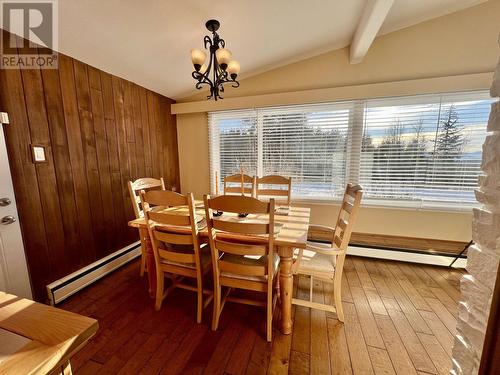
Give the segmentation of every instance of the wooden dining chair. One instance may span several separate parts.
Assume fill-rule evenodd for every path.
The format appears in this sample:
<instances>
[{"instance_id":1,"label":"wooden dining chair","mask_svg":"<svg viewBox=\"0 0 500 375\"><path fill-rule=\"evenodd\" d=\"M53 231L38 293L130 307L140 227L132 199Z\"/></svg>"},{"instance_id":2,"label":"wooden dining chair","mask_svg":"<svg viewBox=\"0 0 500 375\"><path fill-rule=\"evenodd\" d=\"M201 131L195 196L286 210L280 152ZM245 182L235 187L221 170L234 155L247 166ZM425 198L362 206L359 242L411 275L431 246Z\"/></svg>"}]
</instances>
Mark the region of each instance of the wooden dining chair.
<instances>
[{"instance_id":1,"label":"wooden dining chair","mask_svg":"<svg viewBox=\"0 0 500 375\"><path fill-rule=\"evenodd\" d=\"M308 239L307 245L305 250L301 249L297 251L297 256L292 269L293 274L298 275L306 275L310 277L310 290L309 301L296 298L291 299L293 304L319 309L327 311L336 312L338 318L342 323L344 319L343 309L341 299L341 284L343 267L347 249L360 204L363 192L361 185L348 184L345 191L336 224L335 228L317 225L309 225L309 232L326 232L329 236L329 243L310 241ZM313 302L313 278L333 282L334 302L335 306Z\"/></svg>"},{"instance_id":2,"label":"wooden dining chair","mask_svg":"<svg viewBox=\"0 0 500 375\"><path fill-rule=\"evenodd\" d=\"M279 256L275 253L274 246L275 225L274 220L274 198L267 202L262 202L252 197L224 195L212 199L205 194L204 198L209 241L211 247L214 281L214 301L212 329L217 331L219 318L226 301L231 301L253 305L267 307L267 340L271 342L272 334L272 319L278 293L273 293L279 267ZM232 289L242 289L266 293L266 302L229 296ZM222 216L214 217L212 211L224 212ZM238 213L250 214L245 219L239 218ZM227 288L222 296L222 287Z\"/></svg>"},{"instance_id":3,"label":"wooden dining chair","mask_svg":"<svg viewBox=\"0 0 500 375\"><path fill-rule=\"evenodd\" d=\"M140 195L140 191L143 190L147 191L152 190L165 190L165 186L163 178L158 179L152 178L140 178L134 181L128 181L128 188L134 212L136 219L144 217L143 208L142 210ZM143 276L146 269L146 251L144 241L141 235L141 256L140 275Z\"/></svg>"},{"instance_id":4,"label":"wooden dining chair","mask_svg":"<svg viewBox=\"0 0 500 375\"><path fill-rule=\"evenodd\" d=\"M245 174L243 174L243 184L242 181L242 174L237 174L233 175L227 176L224 179L224 195L242 195L254 197L254 183L255 181L253 177Z\"/></svg>"},{"instance_id":5,"label":"wooden dining chair","mask_svg":"<svg viewBox=\"0 0 500 375\"><path fill-rule=\"evenodd\" d=\"M275 197L277 204L284 203L289 206L291 202L291 191L292 177L285 177L277 175L269 175L258 178L260 177L255 177L255 183L256 198L258 199Z\"/></svg>"},{"instance_id":6,"label":"wooden dining chair","mask_svg":"<svg viewBox=\"0 0 500 375\"><path fill-rule=\"evenodd\" d=\"M203 284L204 277L210 269L211 256L206 243L201 245L198 230L198 224L200 217L195 215L194 199L191 193L183 195L170 191L153 191L141 192L141 197L144 207L145 215L148 220L148 228L153 248L156 270L157 284L155 310L160 310L163 301L170 292L177 287L197 292L197 323L201 322L203 308L207 306L213 297L209 297L203 302L203 293L213 295L208 291L204 291ZM183 283L184 278L196 279L196 287ZM171 285L165 290L165 277L169 277L172 281Z\"/></svg>"}]
</instances>

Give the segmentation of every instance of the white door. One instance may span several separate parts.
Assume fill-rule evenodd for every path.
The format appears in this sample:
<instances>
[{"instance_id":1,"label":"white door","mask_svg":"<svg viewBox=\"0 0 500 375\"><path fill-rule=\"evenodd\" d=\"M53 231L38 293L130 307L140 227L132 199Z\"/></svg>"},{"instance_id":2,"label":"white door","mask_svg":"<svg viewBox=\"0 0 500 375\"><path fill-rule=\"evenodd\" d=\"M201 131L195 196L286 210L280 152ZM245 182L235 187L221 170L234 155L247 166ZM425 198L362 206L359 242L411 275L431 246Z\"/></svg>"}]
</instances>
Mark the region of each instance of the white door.
<instances>
[{"instance_id":1,"label":"white door","mask_svg":"<svg viewBox=\"0 0 500 375\"><path fill-rule=\"evenodd\" d=\"M15 200L6 147L3 126L14 126L12 125L2 125L1 121L8 122L1 119L6 116L1 116L0 119L0 290L22 297L32 298L29 276L26 262L24 249Z\"/></svg>"}]
</instances>

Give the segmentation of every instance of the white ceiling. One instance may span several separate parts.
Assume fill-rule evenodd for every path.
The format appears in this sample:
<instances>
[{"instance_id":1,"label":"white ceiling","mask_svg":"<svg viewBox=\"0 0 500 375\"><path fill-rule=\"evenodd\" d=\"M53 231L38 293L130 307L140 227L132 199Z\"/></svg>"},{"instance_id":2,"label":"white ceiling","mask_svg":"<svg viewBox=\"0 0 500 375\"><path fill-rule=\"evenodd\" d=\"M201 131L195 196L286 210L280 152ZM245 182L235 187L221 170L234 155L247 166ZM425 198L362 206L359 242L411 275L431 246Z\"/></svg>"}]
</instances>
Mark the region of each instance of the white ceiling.
<instances>
[{"instance_id":1,"label":"white ceiling","mask_svg":"<svg viewBox=\"0 0 500 375\"><path fill-rule=\"evenodd\" d=\"M197 0L59 0L59 50L86 63L137 83L174 99L194 93L194 81L191 77L190 48L202 48L202 40L207 31L204 26L206 19L215 18L221 22L219 33L241 65L241 79L275 67L349 45L364 7L369 0L230 0L205 1ZM487 0L396 0L381 28L381 34L386 33L481 3Z\"/></svg>"}]
</instances>

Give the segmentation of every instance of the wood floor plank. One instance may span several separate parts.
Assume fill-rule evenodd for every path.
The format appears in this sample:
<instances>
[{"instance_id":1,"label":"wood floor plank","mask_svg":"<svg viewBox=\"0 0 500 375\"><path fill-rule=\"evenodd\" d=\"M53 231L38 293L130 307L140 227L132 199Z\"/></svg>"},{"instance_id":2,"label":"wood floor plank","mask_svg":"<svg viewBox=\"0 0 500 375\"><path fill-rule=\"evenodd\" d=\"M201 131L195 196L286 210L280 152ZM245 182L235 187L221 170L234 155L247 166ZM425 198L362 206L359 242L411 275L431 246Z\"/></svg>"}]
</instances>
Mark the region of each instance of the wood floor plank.
<instances>
[{"instance_id":1,"label":"wood floor plank","mask_svg":"<svg viewBox=\"0 0 500 375\"><path fill-rule=\"evenodd\" d=\"M390 298L394 298L393 294L391 290L386 283L384 277L378 268L377 264L381 261L367 260L365 262L366 266L367 264L367 269L379 295L382 297Z\"/></svg>"},{"instance_id":2,"label":"wood floor plank","mask_svg":"<svg viewBox=\"0 0 500 375\"><path fill-rule=\"evenodd\" d=\"M422 268L428 275L432 277L439 286L442 289L454 300L458 303L460 299L460 291L456 287L443 277L443 275L437 270L439 267L426 266Z\"/></svg>"},{"instance_id":3,"label":"wood floor plank","mask_svg":"<svg viewBox=\"0 0 500 375\"><path fill-rule=\"evenodd\" d=\"M292 350L301 352L309 355L311 345L310 341L311 335L311 309L301 306L295 306L295 314L296 318L294 324L292 343ZM299 276L296 281L296 285L298 286L296 294L298 299L309 299L309 285L310 279L304 276Z\"/></svg>"},{"instance_id":4,"label":"wood floor plank","mask_svg":"<svg viewBox=\"0 0 500 375\"><path fill-rule=\"evenodd\" d=\"M376 316L375 318L383 338L389 356L392 362L394 368L397 374L416 374L416 370L400 337L390 317L388 316Z\"/></svg>"},{"instance_id":5,"label":"wood floor plank","mask_svg":"<svg viewBox=\"0 0 500 375\"><path fill-rule=\"evenodd\" d=\"M431 311L431 307L427 304L425 300L416 289L409 280L398 280L399 283L415 307L416 309L423 310Z\"/></svg>"},{"instance_id":6,"label":"wood floor plank","mask_svg":"<svg viewBox=\"0 0 500 375\"><path fill-rule=\"evenodd\" d=\"M223 373L229 359L231 352L235 345L243 327L237 319L231 319L227 327L224 331L215 351L213 353L207 365L205 370L207 373L211 373L215 374L219 373Z\"/></svg>"},{"instance_id":7,"label":"wood floor plank","mask_svg":"<svg viewBox=\"0 0 500 375\"><path fill-rule=\"evenodd\" d=\"M410 264L409 266L419 277L426 286L431 287L439 287L439 286L435 281L429 274L425 272L421 265L417 264Z\"/></svg>"},{"instance_id":8,"label":"wood floor plank","mask_svg":"<svg viewBox=\"0 0 500 375\"><path fill-rule=\"evenodd\" d=\"M121 375L132 375L140 373L142 368L144 367L151 357L160 346L167 337L167 334L152 334L144 344L140 349L136 351L134 355L130 357L125 364L118 374Z\"/></svg>"},{"instance_id":9,"label":"wood floor plank","mask_svg":"<svg viewBox=\"0 0 500 375\"><path fill-rule=\"evenodd\" d=\"M80 375L94 375L100 373L100 369L102 368L102 364L90 360L85 363L75 374Z\"/></svg>"},{"instance_id":10,"label":"wood floor plank","mask_svg":"<svg viewBox=\"0 0 500 375\"><path fill-rule=\"evenodd\" d=\"M291 335L283 335L280 331L275 331L273 336L273 340L271 354L269 363L268 374L273 375L283 374L287 374L289 369L289 363L291 344Z\"/></svg>"},{"instance_id":11,"label":"wood floor plank","mask_svg":"<svg viewBox=\"0 0 500 375\"><path fill-rule=\"evenodd\" d=\"M353 303L353 300L351 295L348 281L345 273L343 273L342 278L341 290L342 296L342 301L346 302Z\"/></svg>"},{"instance_id":12,"label":"wood floor plank","mask_svg":"<svg viewBox=\"0 0 500 375\"><path fill-rule=\"evenodd\" d=\"M106 361L100 369L98 374L112 375L116 374L123 366L126 362L124 360L113 355L110 359Z\"/></svg>"},{"instance_id":13,"label":"wood floor plank","mask_svg":"<svg viewBox=\"0 0 500 375\"><path fill-rule=\"evenodd\" d=\"M388 310L391 319L400 337L403 338L403 343L416 369L418 370L427 372L431 374L436 374L437 372L430 359L415 333L411 327L404 314L395 310Z\"/></svg>"},{"instance_id":14,"label":"wood floor plank","mask_svg":"<svg viewBox=\"0 0 500 375\"><path fill-rule=\"evenodd\" d=\"M253 348L254 344L257 339L263 340L264 339L259 337L256 329L254 328L259 326L257 320L253 319L254 324L249 325L244 327L238 339L238 345L235 346L231 354L227 365L225 371L230 374L237 375L245 373L250 359L251 351L249 348ZM255 316L255 313L252 315Z\"/></svg>"},{"instance_id":15,"label":"wood floor plank","mask_svg":"<svg viewBox=\"0 0 500 375\"><path fill-rule=\"evenodd\" d=\"M449 374L451 367L451 359L442 347L438 340L434 335L430 335L419 333L417 334L422 344L427 352L438 372L438 374L445 375Z\"/></svg>"},{"instance_id":16,"label":"wood floor plank","mask_svg":"<svg viewBox=\"0 0 500 375\"><path fill-rule=\"evenodd\" d=\"M311 339L310 362L310 372L313 374L321 374L330 373L330 363L328 343L327 323L327 319L325 311L315 309L311 309ZM313 291L313 302L321 303L321 304L325 303L324 297L323 282L314 278Z\"/></svg>"},{"instance_id":17,"label":"wood floor plank","mask_svg":"<svg viewBox=\"0 0 500 375\"><path fill-rule=\"evenodd\" d=\"M245 374L252 375L261 375L266 374L269 364L271 354L271 350L272 344L263 339L257 339L255 343L251 352L250 360Z\"/></svg>"},{"instance_id":18,"label":"wood floor plank","mask_svg":"<svg viewBox=\"0 0 500 375\"><path fill-rule=\"evenodd\" d=\"M438 317L441 320L451 333L453 335L457 334L456 333L457 320L446 308L437 298L426 298L427 302Z\"/></svg>"},{"instance_id":19,"label":"wood floor plank","mask_svg":"<svg viewBox=\"0 0 500 375\"><path fill-rule=\"evenodd\" d=\"M369 346L368 349L374 372L377 375L388 375L395 374L395 372L388 354L386 350Z\"/></svg>"},{"instance_id":20,"label":"wood floor plank","mask_svg":"<svg viewBox=\"0 0 500 375\"><path fill-rule=\"evenodd\" d=\"M385 348L382 338L379 332L376 324L374 318L372 311L362 288L351 287L351 293L353 297L355 306L357 313L358 319L361 326L366 343L368 345L381 348Z\"/></svg>"},{"instance_id":21,"label":"wood floor plank","mask_svg":"<svg viewBox=\"0 0 500 375\"><path fill-rule=\"evenodd\" d=\"M328 333L329 337L330 359L331 363L330 365L332 374L337 374L341 375L346 374L352 374L352 369L346 337L345 330L345 324L335 319L327 319Z\"/></svg>"},{"instance_id":22,"label":"wood floor plank","mask_svg":"<svg viewBox=\"0 0 500 375\"><path fill-rule=\"evenodd\" d=\"M374 285L366 268L362 258L357 257L353 257L353 263L362 287L364 289L375 289L375 285Z\"/></svg>"},{"instance_id":23,"label":"wood floor plank","mask_svg":"<svg viewBox=\"0 0 500 375\"><path fill-rule=\"evenodd\" d=\"M327 304L333 306L335 305L334 300L334 286L333 282L331 282L323 280L323 284L324 298L325 304ZM328 318L332 318L337 319L337 314L333 312L326 312L327 319ZM343 294L342 296L343 292L341 289L342 301L344 301ZM352 300L352 296L350 296L350 292L349 290L349 295ZM348 288L348 285L345 286Z\"/></svg>"},{"instance_id":24,"label":"wood floor plank","mask_svg":"<svg viewBox=\"0 0 500 375\"><path fill-rule=\"evenodd\" d=\"M419 293L398 264L393 262L387 264L387 268L394 276L400 286L416 309L431 311L430 307L428 305L424 299Z\"/></svg>"},{"instance_id":25,"label":"wood floor plank","mask_svg":"<svg viewBox=\"0 0 500 375\"><path fill-rule=\"evenodd\" d=\"M175 328L169 337L165 339L155 352L150 358L146 365L141 369L141 375L149 375L158 374L171 357L189 330L190 324L190 320L186 318L178 322Z\"/></svg>"},{"instance_id":26,"label":"wood floor plank","mask_svg":"<svg viewBox=\"0 0 500 375\"><path fill-rule=\"evenodd\" d=\"M400 311L402 311L400 306L396 300L392 298L381 297L382 300L386 309L394 309Z\"/></svg>"},{"instance_id":27,"label":"wood floor plank","mask_svg":"<svg viewBox=\"0 0 500 375\"><path fill-rule=\"evenodd\" d=\"M289 370L288 374L295 375L300 375L310 373L310 355L308 354L292 350L290 356L290 361Z\"/></svg>"},{"instance_id":28,"label":"wood floor plank","mask_svg":"<svg viewBox=\"0 0 500 375\"><path fill-rule=\"evenodd\" d=\"M393 274L386 268L384 263L380 263L379 266L387 284L390 287L394 297L398 304L410 323L415 332L419 332L431 334L432 333L429 328L420 315L398 282Z\"/></svg>"},{"instance_id":29,"label":"wood floor plank","mask_svg":"<svg viewBox=\"0 0 500 375\"><path fill-rule=\"evenodd\" d=\"M171 358L164 367L161 372L162 375L168 375L181 373L183 369L186 365L192 353L200 342L208 328L207 326L203 325L194 325L185 337L180 343L177 349L173 354Z\"/></svg>"},{"instance_id":30,"label":"wood floor plank","mask_svg":"<svg viewBox=\"0 0 500 375\"><path fill-rule=\"evenodd\" d=\"M433 296L431 297L437 298L448 310L452 315L456 318L458 314L458 308L457 304L445 291L440 288L431 288L433 287L429 288L433 294Z\"/></svg>"},{"instance_id":31,"label":"wood floor plank","mask_svg":"<svg viewBox=\"0 0 500 375\"><path fill-rule=\"evenodd\" d=\"M388 315L386 309L382 300L380 296L375 290L369 289L365 289L364 291L369 304L371 309L374 314L387 315Z\"/></svg>"},{"instance_id":32,"label":"wood floor plank","mask_svg":"<svg viewBox=\"0 0 500 375\"><path fill-rule=\"evenodd\" d=\"M420 311L420 313L429 326L433 334L439 341L446 352L451 358L454 339L453 336L443 323L437 316L435 313L431 312L424 311Z\"/></svg>"},{"instance_id":33,"label":"wood floor plank","mask_svg":"<svg viewBox=\"0 0 500 375\"><path fill-rule=\"evenodd\" d=\"M373 370L368 351L361 327L354 304L344 303L345 325L345 332L351 361L352 369L355 374L373 374Z\"/></svg>"},{"instance_id":34,"label":"wood floor plank","mask_svg":"<svg viewBox=\"0 0 500 375\"><path fill-rule=\"evenodd\" d=\"M432 293L424 282L417 274L412 268L410 263L400 263L399 267L408 279L418 292L420 296L425 297L433 297Z\"/></svg>"},{"instance_id":35,"label":"wood floor plank","mask_svg":"<svg viewBox=\"0 0 500 375\"><path fill-rule=\"evenodd\" d=\"M359 278L355 268L354 265L353 261L351 257L347 257L345 260L344 267L344 272L348 281L349 287L362 287L362 285Z\"/></svg>"}]
</instances>

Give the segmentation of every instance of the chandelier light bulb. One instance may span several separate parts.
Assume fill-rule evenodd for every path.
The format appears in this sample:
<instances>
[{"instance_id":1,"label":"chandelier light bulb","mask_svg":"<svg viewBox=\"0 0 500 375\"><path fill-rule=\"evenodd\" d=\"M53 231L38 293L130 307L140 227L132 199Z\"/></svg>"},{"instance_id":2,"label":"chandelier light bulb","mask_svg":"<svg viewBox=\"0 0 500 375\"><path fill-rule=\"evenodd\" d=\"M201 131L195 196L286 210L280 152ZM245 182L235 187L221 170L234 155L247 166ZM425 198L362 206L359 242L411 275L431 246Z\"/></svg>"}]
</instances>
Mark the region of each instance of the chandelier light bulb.
<instances>
[{"instance_id":1,"label":"chandelier light bulb","mask_svg":"<svg viewBox=\"0 0 500 375\"><path fill-rule=\"evenodd\" d=\"M206 53L203 51L199 49L192 49L191 52L191 59L194 66L197 71L199 71L201 67L204 63L206 58Z\"/></svg>"},{"instance_id":2,"label":"chandelier light bulb","mask_svg":"<svg viewBox=\"0 0 500 375\"><path fill-rule=\"evenodd\" d=\"M207 68L206 64L204 64L200 67L199 71L202 75L203 74L206 72Z\"/></svg>"},{"instance_id":3,"label":"chandelier light bulb","mask_svg":"<svg viewBox=\"0 0 500 375\"><path fill-rule=\"evenodd\" d=\"M231 60L228 65L227 67L227 71L233 80L235 80L240 71L240 66L239 62L235 60Z\"/></svg>"},{"instance_id":4,"label":"chandelier light bulb","mask_svg":"<svg viewBox=\"0 0 500 375\"><path fill-rule=\"evenodd\" d=\"M230 51L224 48L220 48L216 51L216 55L217 61L220 66L225 71L228 65L228 64L231 60L232 55Z\"/></svg>"}]
</instances>

